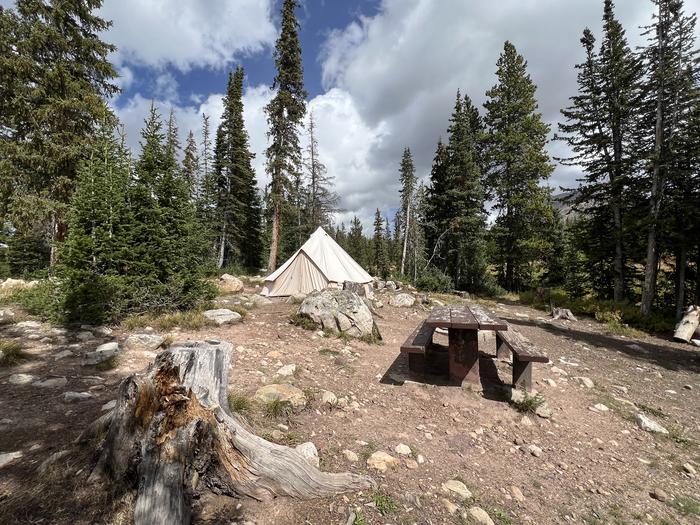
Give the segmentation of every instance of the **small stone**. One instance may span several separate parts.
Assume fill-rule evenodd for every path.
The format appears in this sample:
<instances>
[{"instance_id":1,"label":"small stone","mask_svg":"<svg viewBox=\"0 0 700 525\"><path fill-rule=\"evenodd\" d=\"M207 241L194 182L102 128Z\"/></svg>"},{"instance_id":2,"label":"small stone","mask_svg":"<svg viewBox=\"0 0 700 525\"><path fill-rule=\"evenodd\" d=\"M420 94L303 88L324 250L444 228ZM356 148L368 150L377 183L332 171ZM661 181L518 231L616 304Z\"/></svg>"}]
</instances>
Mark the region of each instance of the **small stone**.
<instances>
[{"instance_id":1,"label":"small stone","mask_svg":"<svg viewBox=\"0 0 700 525\"><path fill-rule=\"evenodd\" d=\"M695 468L692 464L688 463L686 463L682 465L682 466L685 472L693 477L697 474L697 472Z\"/></svg>"},{"instance_id":2,"label":"small stone","mask_svg":"<svg viewBox=\"0 0 700 525\"><path fill-rule=\"evenodd\" d=\"M120 351L119 346L117 342L110 342L98 346L95 350L84 355L82 364L85 366L100 364L118 355Z\"/></svg>"},{"instance_id":3,"label":"small stone","mask_svg":"<svg viewBox=\"0 0 700 525\"><path fill-rule=\"evenodd\" d=\"M444 492L452 493L458 495L462 500L467 499L472 497L472 493L470 491L462 481L456 480L449 480L446 482L442 483L441 487Z\"/></svg>"},{"instance_id":4,"label":"small stone","mask_svg":"<svg viewBox=\"0 0 700 525\"><path fill-rule=\"evenodd\" d=\"M582 376L575 376L573 379L579 383L581 385L587 388L594 388L595 384L594 383L590 378Z\"/></svg>"},{"instance_id":5,"label":"small stone","mask_svg":"<svg viewBox=\"0 0 700 525\"><path fill-rule=\"evenodd\" d=\"M412 470L417 469L419 465L418 465L417 461L414 460L409 458L404 458L404 463L407 468Z\"/></svg>"},{"instance_id":6,"label":"small stone","mask_svg":"<svg viewBox=\"0 0 700 525\"><path fill-rule=\"evenodd\" d=\"M10 384L18 385L22 385L31 383L35 380L35 376L29 374L25 374L20 373L16 374L11 374L8 380Z\"/></svg>"},{"instance_id":7,"label":"small stone","mask_svg":"<svg viewBox=\"0 0 700 525\"><path fill-rule=\"evenodd\" d=\"M275 400L279 400L283 402L288 402L295 408L299 408L304 407L307 403L307 399L302 390L289 384L269 384L257 390L254 396L255 400L265 403Z\"/></svg>"},{"instance_id":8,"label":"small stone","mask_svg":"<svg viewBox=\"0 0 700 525\"><path fill-rule=\"evenodd\" d=\"M38 474L45 474L49 467L55 463L61 458L69 454L69 450L62 450L57 452L56 452L51 455L45 460L41 464L38 469Z\"/></svg>"},{"instance_id":9,"label":"small stone","mask_svg":"<svg viewBox=\"0 0 700 525\"><path fill-rule=\"evenodd\" d=\"M37 382L33 383L33 386L44 388L59 388L65 386L67 383L67 379L64 377L58 377L56 378L52 378Z\"/></svg>"},{"instance_id":10,"label":"small stone","mask_svg":"<svg viewBox=\"0 0 700 525\"><path fill-rule=\"evenodd\" d=\"M298 452L305 458L308 463L317 468L320 466L320 462L317 447L311 442L307 442L296 446L295 449Z\"/></svg>"},{"instance_id":11,"label":"small stone","mask_svg":"<svg viewBox=\"0 0 700 525\"><path fill-rule=\"evenodd\" d=\"M424 455L418 454L416 459L418 464L423 464L425 461Z\"/></svg>"},{"instance_id":12,"label":"small stone","mask_svg":"<svg viewBox=\"0 0 700 525\"><path fill-rule=\"evenodd\" d=\"M290 364L283 366L277 370L276 375L282 377L289 377L293 376L296 372L297 368L295 364Z\"/></svg>"},{"instance_id":13,"label":"small stone","mask_svg":"<svg viewBox=\"0 0 700 525\"><path fill-rule=\"evenodd\" d=\"M367 460L367 467L375 469L384 472L389 468L396 466L398 464L398 460L392 456L385 452L381 451L377 451L372 454Z\"/></svg>"},{"instance_id":14,"label":"small stone","mask_svg":"<svg viewBox=\"0 0 700 525\"><path fill-rule=\"evenodd\" d=\"M683 388L687 390L692 391L693 388L692 385L688 384L684 385Z\"/></svg>"},{"instance_id":15,"label":"small stone","mask_svg":"<svg viewBox=\"0 0 700 525\"><path fill-rule=\"evenodd\" d=\"M668 434L668 430L655 421L643 414L639 413L635 416L639 427L643 430L649 432L655 433Z\"/></svg>"},{"instance_id":16,"label":"small stone","mask_svg":"<svg viewBox=\"0 0 700 525\"><path fill-rule=\"evenodd\" d=\"M165 339L164 337L147 333L142 333L140 334L134 334L126 338L123 344L125 349L135 351L154 351L162 345ZM146 328L143 332L147 332Z\"/></svg>"},{"instance_id":17,"label":"small stone","mask_svg":"<svg viewBox=\"0 0 700 525\"><path fill-rule=\"evenodd\" d=\"M242 316L237 312L227 309L215 309L211 310L203 311L202 315L208 319L214 321L217 325L230 324L236 323L242 320Z\"/></svg>"},{"instance_id":18,"label":"small stone","mask_svg":"<svg viewBox=\"0 0 700 525\"><path fill-rule=\"evenodd\" d=\"M108 411L114 409L116 406L116 400L112 400L102 405L101 410L102 411Z\"/></svg>"},{"instance_id":19,"label":"small stone","mask_svg":"<svg viewBox=\"0 0 700 525\"><path fill-rule=\"evenodd\" d=\"M665 502L669 500L669 496L664 490L659 488L655 488L650 492L650 496L654 499L655 499L661 502Z\"/></svg>"},{"instance_id":20,"label":"small stone","mask_svg":"<svg viewBox=\"0 0 700 525\"><path fill-rule=\"evenodd\" d=\"M332 407L338 405L338 399L335 393L330 391L324 390L321 395L321 402L328 405Z\"/></svg>"},{"instance_id":21,"label":"small stone","mask_svg":"<svg viewBox=\"0 0 700 525\"><path fill-rule=\"evenodd\" d=\"M406 445L402 443L400 443L400 444L396 446L394 450L397 454L407 456L411 455L411 448Z\"/></svg>"},{"instance_id":22,"label":"small stone","mask_svg":"<svg viewBox=\"0 0 700 525\"><path fill-rule=\"evenodd\" d=\"M63 395L64 402L69 403L77 402L87 400L93 397L89 392L77 392L67 391Z\"/></svg>"},{"instance_id":23,"label":"small stone","mask_svg":"<svg viewBox=\"0 0 700 525\"><path fill-rule=\"evenodd\" d=\"M449 514L455 514L458 510L458 506L446 498L442 498L441 500L442 502Z\"/></svg>"},{"instance_id":24,"label":"small stone","mask_svg":"<svg viewBox=\"0 0 700 525\"><path fill-rule=\"evenodd\" d=\"M111 328L104 326L98 326L100 327L96 327L93 331L93 334L99 337L107 337L111 336L113 332Z\"/></svg>"},{"instance_id":25,"label":"small stone","mask_svg":"<svg viewBox=\"0 0 700 525\"><path fill-rule=\"evenodd\" d=\"M74 336L81 341L89 341L95 338L92 332L88 331L80 331Z\"/></svg>"},{"instance_id":26,"label":"small stone","mask_svg":"<svg viewBox=\"0 0 700 525\"><path fill-rule=\"evenodd\" d=\"M598 403L589 408L594 411L599 412L608 412L609 408L605 405L601 403Z\"/></svg>"},{"instance_id":27,"label":"small stone","mask_svg":"<svg viewBox=\"0 0 700 525\"><path fill-rule=\"evenodd\" d=\"M0 453L0 468L23 456L23 453L20 451L14 451L16 452Z\"/></svg>"},{"instance_id":28,"label":"small stone","mask_svg":"<svg viewBox=\"0 0 700 525\"><path fill-rule=\"evenodd\" d=\"M546 377L543 381L545 384L551 387L556 387L557 385L555 381L551 379L547 378Z\"/></svg>"},{"instance_id":29,"label":"small stone","mask_svg":"<svg viewBox=\"0 0 700 525\"><path fill-rule=\"evenodd\" d=\"M536 457L540 457L542 454L542 450L543 449L533 444L528 446L528 450L532 455Z\"/></svg>"},{"instance_id":30,"label":"small stone","mask_svg":"<svg viewBox=\"0 0 700 525\"><path fill-rule=\"evenodd\" d=\"M359 460L359 456L354 452L350 450L346 449L342 451L342 453L347 460L354 463L358 461Z\"/></svg>"},{"instance_id":31,"label":"small stone","mask_svg":"<svg viewBox=\"0 0 700 525\"><path fill-rule=\"evenodd\" d=\"M64 358L73 356L74 355L71 351L66 349L66 350L61 351L56 354L53 356L54 360L59 360Z\"/></svg>"},{"instance_id":32,"label":"small stone","mask_svg":"<svg viewBox=\"0 0 700 525\"><path fill-rule=\"evenodd\" d=\"M537 407L535 412L537 416L538 416L542 418L547 419L551 418L552 414L552 411L546 403L543 403L543 404Z\"/></svg>"},{"instance_id":33,"label":"small stone","mask_svg":"<svg viewBox=\"0 0 700 525\"><path fill-rule=\"evenodd\" d=\"M520 423L521 425L526 426L532 426L533 424L532 420L526 415L523 415L521 418Z\"/></svg>"},{"instance_id":34,"label":"small stone","mask_svg":"<svg viewBox=\"0 0 700 525\"><path fill-rule=\"evenodd\" d=\"M558 367L554 366L551 369L551 371L565 377L568 376L568 372Z\"/></svg>"},{"instance_id":35,"label":"small stone","mask_svg":"<svg viewBox=\"0 0 700 525\"><path fill-rule=\"evenodd\" d=\"M521 490L516 486L512 486L511 488L511 492L514 499L519 502L524 502L526 498L524 496Z\"/></svg>"},{"instance_id":36,"label":"small stone","mask_svg":"<svg viewBox=\"0 0 700 525\"><path fill-rule=\"evenodd\" d=\"M471 519L474 522L479 525L495 525L492 519L484 509L475 506L468 509L466 513Z\"/></svg>"},{"instance_id":37,"label":"small stone","mask_svg":"<svg viewBox=\"0 0 700 525\"><path fill-rule=\"evenodd\" d=\"M523 390L515 388L511 388L509 398L512 403L518 403L524 401L526 396L525 392Z\"/></svg>"}]
</instances>

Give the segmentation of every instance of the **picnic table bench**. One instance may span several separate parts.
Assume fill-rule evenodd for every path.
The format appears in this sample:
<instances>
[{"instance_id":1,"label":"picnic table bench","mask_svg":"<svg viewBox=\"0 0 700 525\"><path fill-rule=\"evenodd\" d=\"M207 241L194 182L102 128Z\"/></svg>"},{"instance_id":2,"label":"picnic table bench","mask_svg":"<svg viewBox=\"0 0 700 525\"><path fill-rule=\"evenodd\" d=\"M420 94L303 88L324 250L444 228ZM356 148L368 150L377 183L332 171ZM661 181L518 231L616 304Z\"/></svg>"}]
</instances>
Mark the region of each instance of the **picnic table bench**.
<instances>
[{"instance_id":1,"label":"picnic table bench","mask_svg":"<svg viewBox=\"0 0 700 525\"><path fill-rule=\"evenodd\" d=\"M478 336L479 330L496 331L496 353L499 358L507 356L508 352L513 353L513 386L531 390L532 362L547 362L548 358L541 353L521 334L513 329L504 321L494 316L478 305L459 305L434 309L425 321L418 325L401 347L401 352L408 354L409 368L413 373L424 374L430 365L430 355L438 350L438 345L433 344L433 333L438 328L447 329L449 343L447 348L448 356L448 373L451 380L462 385L467 384L480 385Z\"/></svg>"}]
</instances>

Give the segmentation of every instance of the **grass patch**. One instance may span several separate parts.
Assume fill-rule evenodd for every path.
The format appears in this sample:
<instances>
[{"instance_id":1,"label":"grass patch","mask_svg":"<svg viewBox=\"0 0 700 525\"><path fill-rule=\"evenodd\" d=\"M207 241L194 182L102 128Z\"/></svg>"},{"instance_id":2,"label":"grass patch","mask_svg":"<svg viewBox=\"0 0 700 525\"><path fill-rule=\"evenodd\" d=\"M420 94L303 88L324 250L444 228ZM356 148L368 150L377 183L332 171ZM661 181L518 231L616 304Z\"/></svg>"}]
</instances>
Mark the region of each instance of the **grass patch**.
<instances>
[{"instance_id":1,"label":"grass patch","mask_svg":"<svg viewBox=\"0 0 700 525\"><path fill-rule=\"evenodd\" d=\"M107 371L115 369L118 366L119 362L118 356L115 355L95 365L95 369L99 371Z\"/></svg>"},{"instance_id":2,"label":"grass patch","mask_svg":"<svg viewBox=\"0 0 700 525\"><path fill-rule=\"evenodd\" d=\"M382 339L374 334L365 334L359 338L359 341L367 344L374 345L383 345L383 343Z\"/></svg>"},{"instance_id":3,"label":"grass patch","mask_svg":"<svg viewBox=\"0 0 700 525\"><path fill-rule=\"evenodd\" d=\"M667 418L666 414L660 409L645 404L639 403L635 403L638 408L644 412L656 417Z\"/></svg>"},{"instance_id":4,"label":"grass patch","mask_svg":"<svg viewBox=\"0 0 700 525\"><path fill-rule=\"evenodd\" d=\"M253 409L253 404L249 397L243 394L234 392L229 392L228 399L229 407L231 411L240 413L249 411Z\"/></svg>"},{"instance_id":5,"label":"grass patch","mask_svg":"<svg viewBox=\"0 0 700 525\"><path fill-rule=\"evenodd\" d=\"M399 504L389 495L380 491L375 491L372 496L372 500L374 503L376 508L382 516L395 513L399 510Z\"/></svg>"},{"instance_id":6,"label":"grass patch","mask_svg":"<svg viewBox=\"0 0 700 525\"><path fill-rule=\"evenodd\" d=\"M292 315L290 319L290 323L303 329L312 331L317 329L318 327L317 323L312 320L309 316L304 314L297 313Z\"/></svg>"},{"instance_id":7,"label":"grass patch","mask_svg":"<svg viewBox=\"0 0 700 525\"><path fill-rule=\"evenodd\" d=\"M267 402L264 407L264 412L265 416L271 419L289 418L293 412L293 408L290 402L277 399L274 399Z\"/></svg>"},{"instance_id":8,"label":"grass patch","mask_svg":"<svg viewBox=\"0 0 700 525\"><path fill-rule=\"evenodd\" d=\"M687 428L680 426L675 426L675 425L668 428L668 433L667 437L676 443L684 447L689 447L695 444L693 440L687 436Z\"/></svg>"},{"instance_id":9,"label":"grass patch","mask_svg":"<svg viewBox=\"0 0 700 525\"><path fill-rule=\"evenodd\" d=\"M492 519L496 525L512 525L513 521L509 515L504 511L498 508L486 505L482 505L482 507L488 514Z\"/></svg>"},{"instance_id":10,"label":"grass patch","mask_svg":"<svg viewBox=\"0 0 700 525\"><path fill-rule=\"evenodd\" d=\"M340 354L340 352L334 349L333 349L325 347L319 350L319 354L326 356L336 356Z\"/></svg>"},{"instance_id":11,"label":"grass patch","mask_svg":"<svg viewBox=\"0 0 700 525\"><path fill-rule=\"evenodd\" d=\"M133 330L150 326L157 330L164 331L170 330L176 327L192 330L198 330L207 327L216 326L215 322L205 317L200 309L179 312L169 312L158 314L145 314L128 317L122 321L121 327L126 330Z\"/></svg>"},{"instance_id":12,"label":"grass patch","mask_svg":"<svg viewBox=\"0 0 700 525\"><path fill-rule=\"evenodd\" d=\"M20 342L14 341L0 341L0 354L2 354L2 358L0 360L0 366L4 367L9 366L13 366L21 362L29 359L29 355L23 350L23 346Z\"/></svg>"},{"instance_id":13,"label":"grass patch","mask_svg":"<svg viewBox=\"0 0 700 525\"><path fill-rule=\"evenodd\" d=\"M240 318L245 319L248 313L247 309L240 305L232 305L227 308L237 313L242 316Z\"/></svg>"},{"instance_id":14,"label":"grass patch","mask_svg":"<svg viewBox=\"0 0 700 525\"><path fill-rule=\"evenodd\" d=\"M700 501L697 500L689 496L680 495L669 501L667 504L685 516L700 516Z\"/></svg>"},{"instance_id":15,"label":"grass patch","mask_svg":"<svg viewBox=\"0 0 700 525\"><path fill-rule=\"evenodd\" d=\"M365 445L363 446L362 450L359 455L365 463L371 455L378 450L378 444L374 441L370 441Z\"/></svg>"},{"instance_id":16,"label":"grass patch","mask_svg":"<svg viewBox=\"0 0 700 525\"><path fill-rule=\"evenodd\" d=\"M357 511L354 519L352 525L369 525L369 523L365 518L361 511Z\"/></svg>"},{"instance_id":17,"label":"grass patch","mask_svg":"<svg viewBox=\"0 0 700 525\"><path fill-rule=\"evenodd\" d=\"M518 412L525 413L535 413L538 407L544 404L545 400L543 395L539 393L534 396L529 395L527 392L524 392L524 396L522 400L514 401L510 401L511 406L513 406Z\"/></svg>"}]
</instances>

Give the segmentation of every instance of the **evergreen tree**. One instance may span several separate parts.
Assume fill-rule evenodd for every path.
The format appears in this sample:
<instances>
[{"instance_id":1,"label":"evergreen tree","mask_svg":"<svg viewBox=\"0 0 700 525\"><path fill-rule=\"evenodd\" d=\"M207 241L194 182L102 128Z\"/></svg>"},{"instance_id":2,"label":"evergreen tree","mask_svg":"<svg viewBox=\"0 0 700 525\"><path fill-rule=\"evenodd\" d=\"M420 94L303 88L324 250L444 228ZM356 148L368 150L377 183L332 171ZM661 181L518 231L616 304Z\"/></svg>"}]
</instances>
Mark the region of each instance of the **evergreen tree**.
<instances>
[{"instance_id":1,"label":"evergreen tree","mask_svg":"<svg viewBox=\"0 0 700 525\"><path fill-rule=\"evenodd\" d=\"M298 132L298 127L302 124L306 109L306 92L304 88L301 55L301 48L298 35L299 24L295 16L295 10L299 5L298 0L284 0L282 8L282 26L280 35L276 43L274 55L277 72L272 87L278 91L265 109L269 126L268 137L270 144L266 151L267 161L267 170L271 178L269 197L271 216L270 247L268 271L276 270L280 243L282 212L285 200L292 188L292 182L300 177L301 149Z\"/></svg>"},{"instance_id":2,"label":"evergreen tree","mask_svg":"<svg viewBox=\"0 0 700 525\"><path fill-rule=\"evenodd\" d=\"M400 180L401 186L400 190L401 204L401 215L404 220L402 227L403 235L403 242L400 271L401 275L405 275L405 268L407 255L409 248L409 242L413 241L415 230L411 222L414 195L416 183L415 169L411 153L409 148L405 148L403 154L400 167Z\"/></svg>"},{"instance_id":3,"label":"evergreen tree","mask_svg":"<svg viewBox=\"0 0 700 525\"><path fill-rule=\"evenodd\" d=\"M659 246L660 219L670 182L675 177L682 176L684 164L682 145L684 141L682 134L684 120L690 115L697 94L695 89L698 77L697 54L694 31L696 23L696 15L685 15L682 0L652 0L657 8L654 23L646 28L645 34L649 38L647 46L642 50L644 65L648 73L642 89L646 96L643 102L641 123L648 132L643 142L644 156L650 166L646 179L649 189L649 209L647 217L648 229L644 281L641 302L641 312L645 315L650 314L656 293Z\"/></svg>"},{"instance_id":4,"label":"evergreen tree","mask_svg":"<svg viewBox=\"0 0 700 525\"><path fill-rule=\"evenodd\" d=\"M119 91L113 83L116 73L107 56L116 49L99 38L112 24L94 14L102 4L101 0L88 0L46 3L42 0L17 0L14 10L0 12L0 45L5 53L0 64L1 86L0 119L0 161L4 180L11 181L11 186L4 185L2 209L10 209L13 224L24 231L43 227L51 240L52 262L57 262L59 244L64 240L67 229L66 219L79 165L90 148L90 143L107 110L104 100Z\"/></svg>"},{"instance_id":5,"label":"evergreen tree","mask_svg":"<svg viewBox=\"0 0 700 525\"><path fill-rule=\"evenodd\" d=\"M526 70L527 63L510 42L506 42L503 51L497 63L497 84L487 92L485 123L488 127L487 148L490 169L488 179L495 198L495 209L499 212L493 230L498 252L497 264L499 280L506 289L517 291L527 284L531 275L532 265L546 248L542 242L541 229L553 212L549 203L549 189L543 188L538 184L548 178L553 169L545 149L549 129L538 112L535 96L536 87Z\"/></svg>"},{"instance_id":6,"label":"evergreen tree","mask_svg":"<svg viewBox=\"0 0 700 525\"><path fill-rule=\"evenodd\" d=\"M361 221L357 216L353 216L347 238L346 250L351 257L359 264L364 267L366 267L368 262L366 251L365 240L363 233L363 227Z\"/></svg>"},{"instance_id":7,"label":"evergreen tree","mask_svg":"<svg viewBox=\"0 0 700 525\"><path fill-rule=\"evenodd\" d=\"M641 72L639 61L627 44L624 30L614 14L613 0L605 0L603 23L604 37L599 55L593 51L595 40L590 30L586 29L581 40L586 52L586 61L577 66L579 91L572 99L572 106L561 111L567 122L558 124L563 137L574 153L573 157L562 160L566 164L583 167L585 176L575 195L575 205L588 214L597 213L611 220L606 230L610 235L597 235L598 242L605 243L614 255L613 270L613 299L621 302L625 296L625 253L624 224L626 200L625 193L629 186L636 162L636 140L633 123L636 118Z\"/></svg>"},{"instance_id":8,"label":"evergreen tree","mask_svg":"<svg viewBox=\"0 0 700 525\"><path fill-rule=\"evenodd\" d=\"M334 177L328 175L326 166L320 161L316 133L316 128L313 113L310 113L309 118L308 130L309 140L306 163L308 187L308 203L306 237L321 226L328 226L331 222L331 216L337 209L339 197L332 189Z\"/></svg>"},{"instance_id":9,"label":"evergreen tree","mask_svg":"<svg viewBox=\"0 0 700 525\"><path fill-rule=\"evenodd\" d=\"M388 263L383 228L383 221L381 213L379 209L377 209L375 214L374 223L374 234L372 242L372 266L374 270L374 273L384 279L388 278Z\"/></svg>"},{"instance_id":10,"label":"evergreen tree","mask_svg":"<svg viewBox=\"0 0 700 525\"><path fill-rule=\"evenodd\" d=\"M190 199L194 202L196 199L198 182L200 178L200 167L197 147L192 130L188 134L184 151L184 156L182 164L182 174L189 187Z\"/></svg>"}]
</instances>

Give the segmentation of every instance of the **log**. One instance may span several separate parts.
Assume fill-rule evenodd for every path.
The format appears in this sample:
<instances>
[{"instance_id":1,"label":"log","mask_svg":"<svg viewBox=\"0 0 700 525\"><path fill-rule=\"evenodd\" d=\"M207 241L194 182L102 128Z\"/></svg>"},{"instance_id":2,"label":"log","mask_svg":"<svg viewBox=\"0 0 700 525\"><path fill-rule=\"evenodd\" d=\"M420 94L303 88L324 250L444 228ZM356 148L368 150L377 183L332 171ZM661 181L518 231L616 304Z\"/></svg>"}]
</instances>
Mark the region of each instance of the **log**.
<instances>
[{"instance_id":1,"label":"log","mask_svg":"<svg viewBox=\"0 0 700 525\"><path fill-rule=\"evenodd\" d=\"M191 501L207 492L235 497L249 497L261 500L282 496L308 499L373 487L375 483L371 478L351 473L326 473L313 466L295 449L275 444L256 436L228 408L228 375L233 345L225 342L185 342L161 352L145 373L129 376L120 384L115 408L101 417L85 430L79 439L83 443L102 437L97 462L88 480L130 488L137 492L134 514L135 525L186 524L191 520Z\"/></svg>"},{"instance_id":2,"label":"log","mask_svg":"<svg viewBox=\"0 0 700 525\"><path fill-rule=\"evenodd\" d=\"M570 309L561 308L555 307L552 311L552 316L553 320L562 319L574 321L577 321L577 319Z\"/></svg>"},{"instance_id":3,"label":"log","mask_svg":"<svg viewBox=\"0 0 700 525\"><path fill-rule=\"evenodd\" d=\"M693 337L700 323L700 307L696 306L689 306L685 311L681 321L676 325L674 335L674 340L688 343Z\"/></svg>"}]
</instances>

